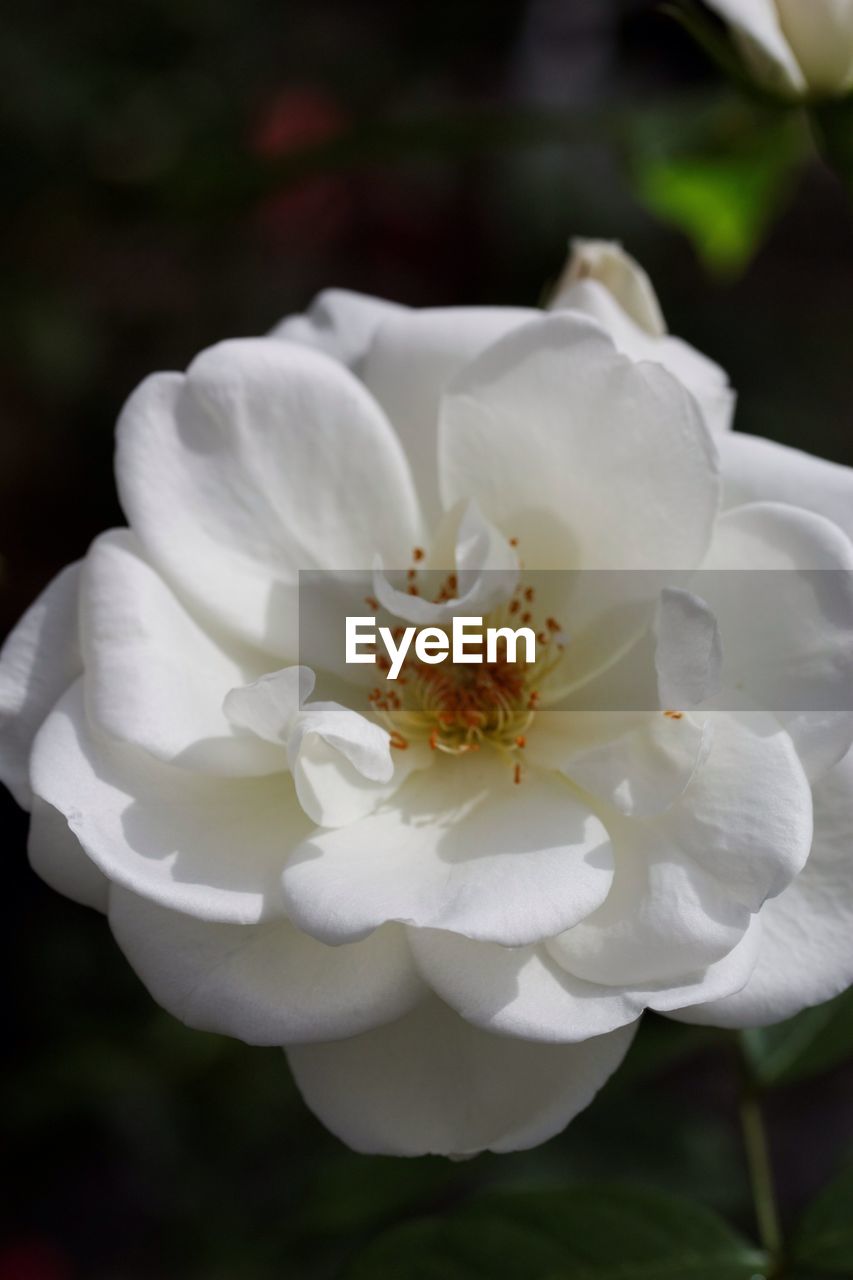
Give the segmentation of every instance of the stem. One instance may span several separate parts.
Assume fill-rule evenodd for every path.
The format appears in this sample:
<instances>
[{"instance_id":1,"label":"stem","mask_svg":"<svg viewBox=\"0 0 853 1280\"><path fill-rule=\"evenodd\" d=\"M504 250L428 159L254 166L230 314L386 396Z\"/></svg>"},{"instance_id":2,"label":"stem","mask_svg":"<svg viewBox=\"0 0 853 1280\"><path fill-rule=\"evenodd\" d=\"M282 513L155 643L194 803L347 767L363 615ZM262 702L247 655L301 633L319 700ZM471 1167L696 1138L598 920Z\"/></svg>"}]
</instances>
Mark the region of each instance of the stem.
<instances>
[{"instance_id":1,"label":"stem","mask_svg":"<svg viewBox=\"0 0 853 1280\"><path fill-rule=\"evenodd\" d=\"M761 1243L769 1255L774 1269L778 1266L782 1250L782 1237L775 1192L773 1173L759 1092L752 1082L747 1081L740 1102L740 1118L755 1214Z\"/></svg>"}]
</instances>

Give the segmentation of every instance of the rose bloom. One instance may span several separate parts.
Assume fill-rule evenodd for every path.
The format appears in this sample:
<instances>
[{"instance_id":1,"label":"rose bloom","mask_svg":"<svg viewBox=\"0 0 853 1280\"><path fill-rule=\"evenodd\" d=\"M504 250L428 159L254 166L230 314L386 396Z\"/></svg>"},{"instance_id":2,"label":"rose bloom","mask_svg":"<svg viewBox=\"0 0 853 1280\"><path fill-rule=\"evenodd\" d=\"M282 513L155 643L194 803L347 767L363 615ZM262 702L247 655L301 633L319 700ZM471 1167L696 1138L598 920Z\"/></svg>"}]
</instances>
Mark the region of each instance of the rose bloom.
<instances>
[{"instance_id":1,"label":"rose bloom","mask_svg":"<svg viewBox=\"0 0 853 1280\"><path fill-rule=\"evenodd\" d=\"M119 418L115 475L129 527L105 533L49 586L8 639L0 661L0 774L32 816L28 854L37 873L64 894L106 912L117 942L155 999L188 1025L284 1048L305 1100L330 1129L358 1150L403 1155L519 1150L550 1138L587 1104L625 1055L644 1009L723 1028L764 1025L834 996L853 981L853 725L849 711L853 630L853 482L850 470L729 430L734 400L723 372L667 331L649 278L615 245L579 242L548 309L412 309L333 290L264 338L229 341L203 352L184 373L158 373L135 390ZM530 620L541 636L534 664L416 668L394 688L372 667L336 669L334 659L299 651L299 570L368 570L379 607L398 624L446 624L456 614ZM745 572L716 601L659 581L660 572L783 570L770 600ZM599 588L603 580L630 585L632 608L622 614ZM448 570L436 595L419 594L422 572ZM560 587L573 569L625 572L584 575L574 597ZM815 589L811 569L831 570L832 590ZM761 710L798 704L817 713Z\"/></svg>"},{"instance_id":2,"label":"rose bloom","mask_svg":"<svg viewBox=\"0 0 853 1280\"><path fill-rule=\"evenodd\" d=\"M730 24L734 39L750 71L763 87L787 97L837 97L853 92L853 0L707 0L708 5Z\"/></svg>"}]
</instances>

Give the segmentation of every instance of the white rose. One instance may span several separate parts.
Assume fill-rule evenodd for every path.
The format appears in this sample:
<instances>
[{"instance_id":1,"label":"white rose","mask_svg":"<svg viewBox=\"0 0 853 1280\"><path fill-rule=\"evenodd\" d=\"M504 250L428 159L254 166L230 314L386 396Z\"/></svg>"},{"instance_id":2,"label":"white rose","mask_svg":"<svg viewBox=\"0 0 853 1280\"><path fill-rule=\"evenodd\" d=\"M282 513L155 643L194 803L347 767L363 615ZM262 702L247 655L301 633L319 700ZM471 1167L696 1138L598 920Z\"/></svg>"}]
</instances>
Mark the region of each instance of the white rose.
<instances>
[{"instance_id":1,"label":"white rose","mask_svg":"<svg viewBox=\"0 0 853 1280\"><path fill-rule=\"evenodd\" d=\"M825 515L851 510L852 474L771 445L710 432L707 414L663 365L620 354L600 312L481 309L412 310L333 291L267 338L223 343L200 355L185 373L152 376L132 395L119 420L116 473L129 529L109 532L49 586L9 638L0 660L0 776L32 814L29 854L36 871L65 894L106 911L118 942L156 999L187 1024L285 1048L308 1105L343 1139L362 1151L408 1154L515 1150L546 1140L585 1106L623 1057L644 1008L723 1026L757 1025L830 997L853 981L853 753L849 704L853 597L841 572L824 593L800 570L853 568L852 543ZM538 569L626 570L634 595L628 631L612 599L578 591L565 638L545 599L529 603L551 645L542 664L495 689L503 668L463 698L461 671L450 666L440 715L415 677L382 713L364 685L298 666L297 571L405 565L417 547L414 565L456 558L459 596L475 601L492 573L524 576ZM787 569L771 601L736 590L707 606L682 589L666 590L649 628L661 571ZM689 709L718 683L751 705L826 707L821 716ZM405 617L417 607L376 570L384 600ZM638 694L655 707L658 687L678 710L625 711ZM581 297L601 309L605 287L586 277ZM456 605L414 599L445 621Z\"/></svg>"},{"instance_id":2,"label":"white rose","mask_svg":"<svg viewBox=\"0 0 853 1280\"><path fill-rule=\"evenodd\" d=\"M750 71L764 87L788 97L837 97L853 91L853 0L707 0L708 5L730 24L734 38Z\"/></svg>"}]
</instances>

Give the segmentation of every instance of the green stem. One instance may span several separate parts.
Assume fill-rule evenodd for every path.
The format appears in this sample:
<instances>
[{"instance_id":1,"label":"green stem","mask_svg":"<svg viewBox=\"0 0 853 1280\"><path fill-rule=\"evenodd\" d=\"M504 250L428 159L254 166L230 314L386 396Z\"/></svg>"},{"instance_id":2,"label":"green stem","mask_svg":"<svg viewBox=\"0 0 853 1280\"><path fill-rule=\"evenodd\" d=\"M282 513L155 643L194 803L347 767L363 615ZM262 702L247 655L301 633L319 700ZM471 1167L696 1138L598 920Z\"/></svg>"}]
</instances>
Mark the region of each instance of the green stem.
<instances>
[{"instance_id":1,"label":"green stem","mask_svg":"<svg viewBox=\"0 0 853 1280\"><path fill-rule=\"evenodd\" d=\"M752 1082L747 1082L740 1103L740 1117L744 1144L755 1213L760 1239L771 1260L774 1274L780 1260L782 1249L782 1237L771 1162L766 1131L759 1093Z\"/></svg>"}]
</instances>

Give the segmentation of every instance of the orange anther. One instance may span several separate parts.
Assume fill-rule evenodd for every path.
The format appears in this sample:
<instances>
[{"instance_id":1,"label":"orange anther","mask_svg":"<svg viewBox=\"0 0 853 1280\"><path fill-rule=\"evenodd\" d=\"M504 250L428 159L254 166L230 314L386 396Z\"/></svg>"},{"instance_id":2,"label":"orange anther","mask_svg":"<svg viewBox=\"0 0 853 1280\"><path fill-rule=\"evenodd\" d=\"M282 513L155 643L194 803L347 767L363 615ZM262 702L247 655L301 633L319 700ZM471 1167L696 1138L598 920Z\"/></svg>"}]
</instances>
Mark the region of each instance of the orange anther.
<instances>
[{"instance_id":1,"label":"orange anther","mask_svg":"<svg viewBox=\"0 0 853 1280\"><path fill-rule=\"evenodd\" d=\"M425 557L425 551L419 547L415 547L412 553L412 557L415 562L421 562Z\"/></svg>"}]
</instances>

